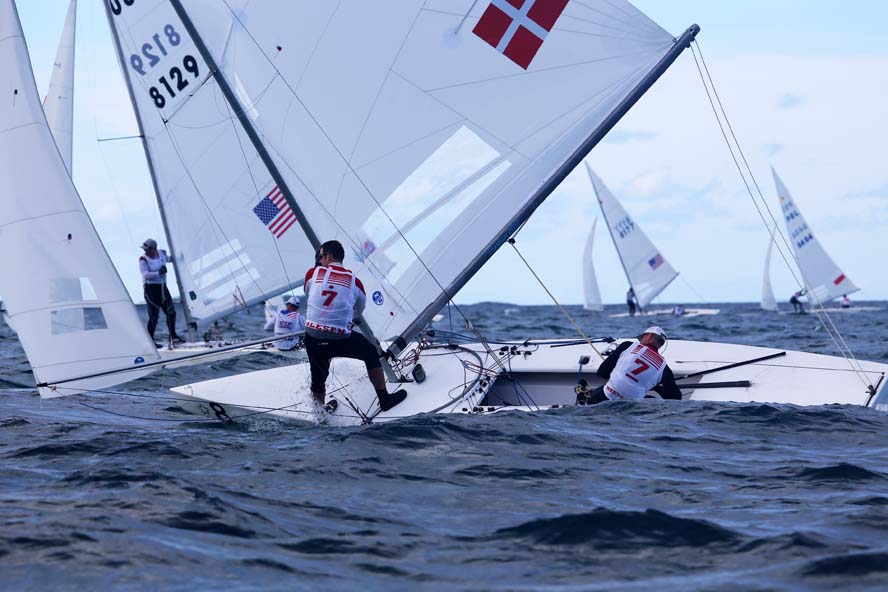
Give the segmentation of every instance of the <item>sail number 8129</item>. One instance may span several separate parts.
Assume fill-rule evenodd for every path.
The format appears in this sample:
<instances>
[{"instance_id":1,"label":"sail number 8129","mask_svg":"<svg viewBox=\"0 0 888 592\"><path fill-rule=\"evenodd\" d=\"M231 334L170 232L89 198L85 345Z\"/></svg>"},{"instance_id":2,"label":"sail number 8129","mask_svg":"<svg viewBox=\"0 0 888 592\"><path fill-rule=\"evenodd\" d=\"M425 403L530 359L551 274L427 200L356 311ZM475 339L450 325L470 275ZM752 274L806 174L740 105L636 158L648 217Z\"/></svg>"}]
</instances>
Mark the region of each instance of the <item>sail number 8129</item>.
<instances>
[{"instance_id":1,"label":"sail number 8129","mask_svg":"<svg viewBox=\"0 0 888 592\"><path fill-rule=\"evenodd\" d=\"M170 68L168 78L164 75L158 79L159 86L153 86L149 88L149 95L158 109L163 109L166 105L168 96L171 99L176 97L178 93L189 87L189 82L181 70L177 65ZM197 60L191 55L186 55L183 59L182 66L186 72L190 74L196 79L199 77L199 68Z\"/></svg>"}]
</instances>

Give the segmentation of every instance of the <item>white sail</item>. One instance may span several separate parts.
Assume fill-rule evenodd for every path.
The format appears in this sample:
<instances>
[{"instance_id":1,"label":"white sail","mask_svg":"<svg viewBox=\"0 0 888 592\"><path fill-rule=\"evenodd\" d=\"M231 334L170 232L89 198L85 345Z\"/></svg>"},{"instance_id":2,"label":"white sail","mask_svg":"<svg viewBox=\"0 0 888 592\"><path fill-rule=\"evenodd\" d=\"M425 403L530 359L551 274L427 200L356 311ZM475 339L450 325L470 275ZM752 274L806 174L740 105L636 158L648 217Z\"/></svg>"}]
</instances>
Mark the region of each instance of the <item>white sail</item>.
<instances>
[{"instance_id":1,"label":"white sail","mask_svg":"<svg viewBox=\"0 0 888 592\"><path fill-rule=\"evenodd\" d=\"M771 259L772 249L774 242L774 238L770 235L764 265L761 303L760 305L762 310L774 312L778 310L777 302L772 288L770 276Z\"/></svg>"},{"instance_id":2,"label":"white sail","mask_svg":"<svg viewBox=\"0 0 888 592\"><path fill-rule=\"evenodd\" d=\"M25 42L13 0L0 0L0 69L4 74L0 87L0 205L0 251L7 254L7 267L0 276L0 290L9 316L29 360L38 385L123 367L134 367L159 358L87 214L56 147L37 93ZM42 388L42 396L60 396L82 389L101 388L139 376L139 371L107 377L83 380L60 386L58 390Z\"/></svg>"},{"instance_id":3,"label":"white sail","mask_svg":"<svg viewBox=\"0 0 888 592\"><path fill-rule=\"evenodd\" d=\"M584 307L586 310L599 311L603 310L602 302L594 268L593 253L595 231L598 218L596 217L594 221L587 240L584 252L583 267Z\"/></svg>"},{"instance_id":4,"label":"white sail","mask_svg":"<svg viewBox=\"0 0 888 592\"><path fill-rule=\"evenodd\" d=\"M172 4L188 18L272 158L312 228L321 240L338 239L347 247L346 263L364 281L371 303L363 315L379 338L407 337L420 329L540 202L565 165L618 110L673 46L674 38L624 0L530 1L518 11L514 3L497 0L305 1L173 0ZM189 108L188 102L175 101L158 111L164 118ZM146 14L151 3L139 2L121 12L132 12L132 22Z\"/></svg>"},{"instance_id":5,"label":"white sail","mask_svg":"<svg viewBox=\"0 0 888 592\"><path fill-rule=\"evenodd\" d=\"M72 174L73 134L73 113L75 57L75 39L77 0L71 0L53 67L48 90L44 100L44 111L57 146L68 172Z\"/></svg>"},{"instance_id":6,"label":"white sail","mask_svg":"<svg viewBox=\"0 0 888 592\"><path fill-rule=\"evenodd\" d=\"M143 137L162 215L181 284L182 298L195 320L204 324L302 284L306 270L314 261L314 251L299 228L299 223L220 91L213 77L168 1L162 0L140 0L134 3L116 2L105 3L121 63ZM283 135L287 130L280 126L276 132Z\"/></svg>"},{"instance_id":7,"label":"white sail","mask_svg":"<svg viewBox=\"0 0 888 592\"><path fill-rule=\"evenodd\" d=\"M638 304L641 308L645 307L679 275L633 220L615 197L586 163L587 171L591 180L612 238L630 285L634 290Z\"/></svg>"},{"instance_id":8,"label":"white sail","mask_svg":"<svg viewBox=\"0 0 888 592\"><path fill-rule=\"evenodd\" d=\"M815 303L828 301L859 290L829 256L814 235L776 171L772 168L773 175L781 207L781 213L786 223L788 238L792 246L794 255L809 293L809 298Z\"/></svg>"}]
</instances>

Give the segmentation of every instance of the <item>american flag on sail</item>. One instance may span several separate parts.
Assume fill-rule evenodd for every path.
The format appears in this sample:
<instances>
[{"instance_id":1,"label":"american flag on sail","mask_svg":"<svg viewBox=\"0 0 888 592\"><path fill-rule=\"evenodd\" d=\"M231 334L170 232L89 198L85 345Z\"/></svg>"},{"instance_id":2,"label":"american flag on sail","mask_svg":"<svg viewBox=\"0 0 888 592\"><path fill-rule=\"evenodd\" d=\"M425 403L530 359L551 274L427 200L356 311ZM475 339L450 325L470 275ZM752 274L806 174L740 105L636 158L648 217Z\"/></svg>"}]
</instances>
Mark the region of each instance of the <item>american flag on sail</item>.
<instances>
[{"instance_id":1,"label":"american flag on sail","mask_svg":"<svg viewBox=\"0 0 888 592\"><path fill-rule=\"evenodd\" d=\"M522 68L527 69L565 8L569 0L490 0L490 3L474 28L473 33L502 53Z\"/></svg>"},{"instance_id":2,"label":"american flag on sail","mask_svg":"<svg viewBox=\"0 0 888 592\"><path fill-rule=\"evenodd\" d=\"M252 210L260 220L276 238L280 238L294 225L297 220L296 216L288 204L285 197L279 187L275 186Z\"/></svg>"},{"instance_id":3,"label":"american flag on sail","mask_svg":"<svg viewBox=\"0 0 888 592\"><path fill-rule=\"evenodd\" d=\"M657 253L654 257L648 260L648 263L651 269L655 270L663 264L663 259L661 254Z\"/></svg>"}]
</instances>

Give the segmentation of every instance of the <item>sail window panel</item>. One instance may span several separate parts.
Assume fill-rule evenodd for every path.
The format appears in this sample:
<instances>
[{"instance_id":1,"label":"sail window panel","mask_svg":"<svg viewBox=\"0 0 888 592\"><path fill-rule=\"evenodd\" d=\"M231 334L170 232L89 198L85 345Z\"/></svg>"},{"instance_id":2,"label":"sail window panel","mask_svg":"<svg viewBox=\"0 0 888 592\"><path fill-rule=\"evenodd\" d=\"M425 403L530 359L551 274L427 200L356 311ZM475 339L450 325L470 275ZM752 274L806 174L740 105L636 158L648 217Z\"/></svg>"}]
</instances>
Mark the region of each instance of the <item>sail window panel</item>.
<instances>
[{"instance_id":1,"label":"sail window panel","mask_svg":"<svg viewBox=\"0 0 888 592\"><path fill-rule=\"evenodd\" d=\"M96 293L89 278L85 277L75 278L50 278L50 303L76 302L94 301L98 300Z\"/></svg>"},{"instance_id":2,"label":"sail window panel","mask_svg":"<svg viewBox=\"0 0 888 592\"><path fill-rule=\"evenodd\" d=\"M103 311L101 307L84 307L80 308L70 308L51 311L51 333L55 335L78 332L104 329L108 328Z\"/></svg>"},{"instance_id":3,"label":"sail window panel","mask_svg":"<svg viewBox=\"0 0 888 592\"><path fill-rule=\"evenodd\" d=\"M234 239L210 251L199 257L195 257L188 265L190 273L194 275L198 275L222 262L238 257L242 250L242 245L238 239Z\"/></svg>"},{"instance_id":4,"label":"sail window panel","mask_svg":"<svg viewBox=\"0 0 888 592\"><path fill-rule=\"evenodd\" d=\"M240 286L247 287L252 281L252 277L248 271L238 276L206 293L204 297L207 303L215 303L220 302L229 309L236 308L241 301L242 290Z\"/></svg>"}]
</instances>

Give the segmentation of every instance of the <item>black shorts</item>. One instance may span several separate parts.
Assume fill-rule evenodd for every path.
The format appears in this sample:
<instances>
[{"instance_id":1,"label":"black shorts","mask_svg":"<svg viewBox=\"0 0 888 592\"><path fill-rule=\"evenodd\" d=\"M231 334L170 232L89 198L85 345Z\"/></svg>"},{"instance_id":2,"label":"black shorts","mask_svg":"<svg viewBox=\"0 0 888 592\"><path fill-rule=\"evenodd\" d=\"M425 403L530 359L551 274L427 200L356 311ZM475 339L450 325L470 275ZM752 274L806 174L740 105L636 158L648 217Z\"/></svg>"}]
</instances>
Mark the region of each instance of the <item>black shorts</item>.
<instances>
[{"instance_id":1,"label":"black shorts","mask_svg":"<svg viewBox=\"0 0 888 592\"><path fill-rule=\"evenodd\" d=\"M382 366L377 349L360 333L353 332L345 339L325 339L314 337L308 334L304 335L304 343L310 366L311 376L311 390L315 393L322 394L326 392L325 385L329 372L331 359L340 357L356 359L363 361L368 371Z\"/></svg>"}]
</instances>

